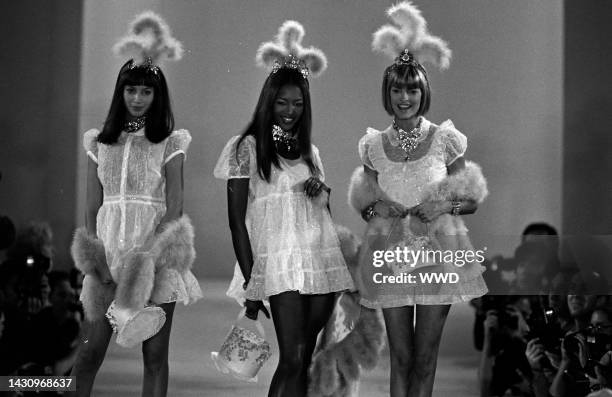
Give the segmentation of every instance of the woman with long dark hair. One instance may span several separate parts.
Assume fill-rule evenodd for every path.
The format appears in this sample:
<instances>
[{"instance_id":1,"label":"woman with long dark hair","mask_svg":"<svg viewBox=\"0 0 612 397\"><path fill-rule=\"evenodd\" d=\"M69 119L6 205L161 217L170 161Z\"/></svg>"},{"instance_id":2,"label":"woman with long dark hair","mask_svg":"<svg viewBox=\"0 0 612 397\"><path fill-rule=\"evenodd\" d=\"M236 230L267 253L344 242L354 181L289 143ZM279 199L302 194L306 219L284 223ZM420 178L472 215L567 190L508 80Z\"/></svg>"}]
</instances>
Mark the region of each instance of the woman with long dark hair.
<instances>
[{"instance_id":1,"label":"woman with long dark hair","mask_svg":"<svg viewBox=\"0 0 612 397\"><path fill-rule=\"evenodd\" d=\"M352 280L343 258L328 207L329 189L324 182L324 172L318 150L311 142L311 108L308 75L319 75L325 67L325 57L319 50L302 48L300 42L304 34L302 25L288 20L280 29L277 41L263 44L259 49L258 62L273 69L264 84L251 122L243 134L232 138L225 147L215 169L215 177L227 179L228 213L235 253L238 261L228 294L245 301L247 318L256 319L259 311L270 317L263 300L269 301L280 350L279 363L270 385L269 396L306 396L307 375L318 334L330 317L334 302L334 292L352 288Z\"/></svg>"},{"instance_id":2,"label":"woman with long dark hair","mask_svg":"<svg viewBox=\"0 0 612 397\"><path fill-rule=\"evenodd\" d=\"M173 131L174 122L166 80L158 62L162 56L171 59L180 59L181 45L173 39L165 22L157 15L146 11L132 22L131 34L117 44L118 50L138 48L137 57L126 62L119 71L109 112L101 131L94 129L85 132L84 145L88 158L86 220L86 231L77 231L72 249L76 265L86 273L81 296L86 316L86 336L80 347L72 375L76 377L76 396L89 396L98 370L103 361L113 331L117 332L117 343L129 347L142 343L144 367L143 396L166 396L168 381L168 351L173 312L177 301L190 303L202 297L198 282L188 268L193 256L189 243L178 246L177 240L187 241L193 237L188 219L182 216L183 190L183 162L192 136L185 130ZM149 48L135 37L149 28L158 35ZM175 267L166 256L171 245L173 257L191 257Z\"/></svg>"}]
</instances>

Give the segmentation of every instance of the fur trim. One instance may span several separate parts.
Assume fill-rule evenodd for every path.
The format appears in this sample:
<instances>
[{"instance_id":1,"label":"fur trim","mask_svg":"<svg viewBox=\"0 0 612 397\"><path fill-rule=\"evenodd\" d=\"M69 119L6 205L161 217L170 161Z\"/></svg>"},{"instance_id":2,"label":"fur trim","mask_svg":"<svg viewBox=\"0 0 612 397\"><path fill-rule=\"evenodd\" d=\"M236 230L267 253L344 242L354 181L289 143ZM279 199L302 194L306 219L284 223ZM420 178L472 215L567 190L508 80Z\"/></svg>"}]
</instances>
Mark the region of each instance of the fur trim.
<instances>
[{"instance_id":1,"label":"fur trim","mask_svg":"<svg viewBox=\"0 0 612 397\"><path fill-rule=\"evenodd\" d=\"M130 252L123 260L124 264L120 274L115 298L117 305L122 308L139 309L145 307L150 298L154 282L155 270L153 259L149 253L139 252Z\"/></svg>"},{"instance_id":2,"label":"fur trim","mask_svg":"<svg viewBox=\"0 0 612 397\"><path fill-rule=\"evenodd\" d=\"M152 239L149 251L132 252L124 258L125 264L120 275L115 299L118 306L125 308L139 309L145 306L151 298L157 276L163 277L167 269L174 269L181 273L190 270L195 259L194 238L194 231L190 220L185 214L182 217L165 225L164 230ZM146 250L149 244L142 248Z\"/></svg>"},{"instance_id":3,"label":"fur trim","mask_svg":"<svg viewBox=\"0 0 612 397\"><path fill-rule=\"evenodd\" d=\"M83 273L94 277L99 280L103 269L108 267L106 259L105 249L102 240L91 236L84 227L76 229L71 246L71 254L76 267Z\"/></svg>"},{"instance_id":4,"label":"fur trim","mask_svg":"<svg viewBox=\"0 0 612 397\"><path fill-rule=\"evenodd\" d=\"M348 204L359 213L374 201L381 199L390 200L380 187L375 179L364 171L363 166L355 169L351 177L348 193Z\"/></svg>"},{"instance_id":5,"label":"fur trim","mask_svg":"<svg viewBox=\"0 0 612 397\"><path fill-rule=\"evenodd\" d=\"M475 163L470 161L466 161L465 168L454 174L450 175L440 182L427 188L424 194L423 201L434 201L455 200L462 199L473 200L480 204L488 195L487 183L482 173L480 166Z\"/></svg>"},{"instance_id":6,"label":"fur trim","mask_svg":"<svg viewBox=\"0 0 612 397\"><path fill-rule=\"evenodd\" d=\"M80 298L83 306L86 320L93 322L103 320L105 320L105 314L115 295L115 284L106 285L101 283L97 277L92 275L86 274L84 279Z\"/></svg>"},{"instance_id":7,"label":"fur trim","mask_svg":"<svg viewBox=\"0 0 612 397\"><path fill-rule=\"evenodd\" d=\"M163 267L171 268L183 273L191 269L196 255L194 247L194 230L188 215L183 215L182 217L165 225L163 231L156 237L151 251L151 255L154 259L156 268L159 269Z\"/></svg>"}]
</instances>

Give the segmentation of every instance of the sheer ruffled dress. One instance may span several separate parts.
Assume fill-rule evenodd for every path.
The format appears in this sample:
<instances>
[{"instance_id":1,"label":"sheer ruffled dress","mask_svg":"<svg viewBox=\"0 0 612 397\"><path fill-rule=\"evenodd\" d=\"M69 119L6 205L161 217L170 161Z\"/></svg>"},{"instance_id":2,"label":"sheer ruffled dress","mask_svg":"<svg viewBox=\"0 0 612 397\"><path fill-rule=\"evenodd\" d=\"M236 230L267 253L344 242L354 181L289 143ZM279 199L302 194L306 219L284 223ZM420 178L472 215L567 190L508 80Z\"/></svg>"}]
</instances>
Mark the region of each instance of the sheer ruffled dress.
<instances>
[{"instance_id":1,"label":"sheer ruffled dress","mask_svg":"<svg viewBox=\"0 0 612 397\"><path fill-rule=\"evenodd\" d=\"M98 165L97 173L103 189L103 202L97 214L97 235L104 243L107 261L114 279L118 279L120 268L124 263L122 259L129 252L141 246L152 235L166 211L165 180L164 165L178 154L186 154L191 138L189 132L185 130L174 131L170 136L160 143L154 144L145 137L143 129L133 133L122 132L117 143L110 145L99 143L96 139L99 132L96 128L86 132L84 136L84 147L89 157ZM191 271L180 272L174 269L164 269L156 275L150 303L157 304L175 302L192 303L203 296L198 282ZM82 301L95 298L86 294L91 289L83 288ZM86 276L84 283L89 282Z\"/></svg>"},{"instance_id":2,"label":"sheer ruffled dress","mask_svg":"<svg viewBox=\"0 0 612 397\"><path fill-rule=\"evenodd\" d=\"M214 176L221 179L250 178L246 222L254 261L250 281L245 292L242 287L244 279L237 263L227 294L241 302L245 299L259 300L287 291L297 291L303 294L324 294L353 288L353 283L340 249L339 241L330 214L323 200L314 200L307 197L303 189L304 183L311 175L308 167L302 159L290 160L279 157L281 168L271 167L270 183L261 178L257 172L255 139L248 135L237 148L239 136L234 136L225 146L214 170ZM324 178L322 165L317 149L313 144L312 149L313 159L321 171L320 179Z\"/></svg>"},{"instance_id":3,"label":"sheer ruffled dress","mask_svg":"<svg viewBox=\"0 0 612 397\"><path fill-rule=\"evenodd\" d=\"M430 224L424 224L418 218L409 215L405 218L391 218L386 228L366 237L360 253L360 261L358 281L362 305L372 308L384 308L418 304L449 304L469 300L484 294L488 291L482 275L484 268L474 254L469 254L469 261L457 260L467 252L474 250L467 233L468 231L460 217L444 215ZM438 126L423 118L420 127L424 137L416 151L413 159L406 160L406 153L393 141L392 126L384 131L369 129L359 142L359 153L362 163L367 167L377 172L379 185L389 198L409 208L421 204L429 188L447 178L447 167L464 154L467 147L467 138L456 129L450 120ZM399 248L402 255L386 262L382 257L374 267L374 251L395 251ZM458 278L437 279L440 282L428 282L420 277L420 273L457 274ZM413 283L406 277L384 278L384 276L394 276L414 274ZM439 252L434 255L424 256L427 251ZM410 256L421 250L421 256Z\"/></svg>"}]
</instances>

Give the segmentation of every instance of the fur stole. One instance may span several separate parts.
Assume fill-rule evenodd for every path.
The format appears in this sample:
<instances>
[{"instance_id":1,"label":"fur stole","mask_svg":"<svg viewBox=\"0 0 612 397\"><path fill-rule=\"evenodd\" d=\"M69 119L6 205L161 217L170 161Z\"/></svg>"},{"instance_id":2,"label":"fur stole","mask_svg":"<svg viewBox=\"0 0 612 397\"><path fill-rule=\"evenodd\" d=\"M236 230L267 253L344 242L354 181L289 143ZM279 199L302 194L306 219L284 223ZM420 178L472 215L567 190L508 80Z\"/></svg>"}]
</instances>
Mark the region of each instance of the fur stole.
<instances>
[{"instance_id":1,"label":"fur stole","mask_svg":"<svg viewBox=\"0 0 612 397\"><path fill-rule=\"evenodd\" d=\"M424 192L423 201L466 200L472 200L481 204L488 195L487 183L482 173L481 167L477 164L470 161L465 161L465 167L456 173L448 176L438 183L428 186Z\"/></svg>"},{"instance_id":2,"label":"fur stole","mask_svg":"<svg viewBox=\"0 0 612 397\"><path fill-rule=\"evenodd\" d=\"M355 326L344 338L321 349L314 357L309 373L309 397L346 397L356 395L361 369L370 370L376 366L384 343L384 327L379 310L372 310L358 305L356 295L353 303L361 309Z\"/></svg>"},{"instance_id":3,"label":"fur stole","mask_svg":"<svg viewBox=\"0 0 612 397\"><path fill-rule=\"evenodd\" d=\"M129 251L121 260L123 264L116 282L116 289L107 290L107 286L100 283L98 273L98 266L107 266L103 246L101 240L89 237L83 227L76 230L72 248L73 257L78 268L91 278L90 282L84 282L83 289L83 302L86 315L91 320L103 318L105 313L114 297L118 307L137 309L143 308L149 301L152 295L157 275L163 275L167 269L173 269L182 273L190 270L195 258L193 227L187 215L166 224L162 232L154 236L141 247L136 250Z\"/></svg>"},{"instance_id":4,"label":"fur stole","mask_svg":"<svg viewBox=\"0 0 612 397\"><path fill-rule=\"evenodd\" d=\"M91 321L97 321L105 318L104 315L115 295L115 287L114 283L108 284L102 284L100 276L103 270L108 267L106 259L105 249L101 240L90 235L84 227L76 229L71 247L71 254L74 261L75 265L85 276L83 283L81 299L86 318Z\"/></svg>"},{"instance_id":5,"label":"fur stole","mask_svg":"<svg viewBox=\"0 0 612 397\"><path fill-rule=\"evenodd\" d=\"M467 160L465 167L456 173L448 176L439 182L425 188L422 201L462 200L473 200L480 204L488 195L487 183L479 165ZM352 175L348 193L348 203L359 213L376 199L389 199L374 178L364 172L363 167L358 167ZM466 229L464 224L460 217L454 217L445 213L432 223L431 232L443 235L451 235L462 234ZM374 217L370 221L366 230L366 235L377 234L388 234L392 220L378 217Z\"/></svg>"},{"instance_id":6,"label":"fur stole","mask_svg":"<svg viewBox=\"0 0 612 397\"><path fill-rule=\"evenodd\" d=\"M359 297L357 293L345 292L338 299L331 318L324 329L319 341L318 351L314 356L309 372L309 397L330 396L339 397L357 396L358 383L361 369L371 370L376 366L384 340L384 327L379 311L367 309L359 305ZM343 226L336 225L336 229L340 242L341 251L352 275L356 277L360 239Z\"/></svg>"}]
</instances>

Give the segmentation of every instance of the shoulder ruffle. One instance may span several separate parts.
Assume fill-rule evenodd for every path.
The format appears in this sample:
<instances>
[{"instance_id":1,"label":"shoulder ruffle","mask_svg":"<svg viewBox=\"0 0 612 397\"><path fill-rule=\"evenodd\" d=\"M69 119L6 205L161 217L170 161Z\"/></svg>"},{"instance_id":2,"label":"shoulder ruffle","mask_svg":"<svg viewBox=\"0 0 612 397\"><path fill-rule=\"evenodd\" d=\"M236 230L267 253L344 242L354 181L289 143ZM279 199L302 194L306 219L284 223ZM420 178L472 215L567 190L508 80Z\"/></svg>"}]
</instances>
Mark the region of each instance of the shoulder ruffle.
<instances>
[{"instance_id":1,"label":"shoulder ruffle","mask_svg":"<svg viewBox=\"0 0 612 397\"><path fill-rule=\"evenodd\" d=\"M167 139L166 146L164 154L164 160L163 164L165 164L177 155L182 154L186 157L187 151L189 146L192 139L191 135L188 130L182 129L173 131Z\"/></svg>"},{"instance_id":2,"label":"shoulder ruffle","mask_svg":"<svg viewBox=\"0 0 612 397\"><path fill-rule=\"evenodd\" d=\"M455 128L454 123L450 120L445 120L438 128L438 134L441 144L443 145L446 165L450 165L458 158L464 155L467 149L467 137Z\"/></svg>"},{"instance_id":3,"label":"shoulder ruffle","mask_svg":"<svg viewBox=\"0 0 612 397\"><path fill-rule=\"evenodd\" d=\"M257 171L255 138L249 135L243 139L238 148L236 147L241 135L238 135L231 138L224 147L215 167L213 173L215 177L221 179L244 178L249 178Z\"/></svg>"},{"instance_id":4,"label":"shoulder ruffle","mask_svg":"<svg viewBox=\"0 0 612 397\"><path fill-rule=\"evenodd\" d=\"M94 128L89 130L84 133L83 138L83 146L88 156L96 163L98 163L98 145L97 138L100 131Z\"/></svg>"},{"instance_id":5,"label":"shoulder ruffle","mask_svg":"<svg viewBox=\"0 0 612 397\"><path fill-rule=\"evenodd\" d=\"M374 146L375 140L379 137L382 132L373 128L369 127L366 130L366 134L361 137L358 144L358 152L361 162L365 165L374 170L374 167L371 160L370 155L370 148Z\"/></svg>"}]
</instances>

